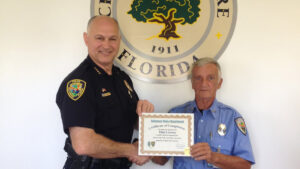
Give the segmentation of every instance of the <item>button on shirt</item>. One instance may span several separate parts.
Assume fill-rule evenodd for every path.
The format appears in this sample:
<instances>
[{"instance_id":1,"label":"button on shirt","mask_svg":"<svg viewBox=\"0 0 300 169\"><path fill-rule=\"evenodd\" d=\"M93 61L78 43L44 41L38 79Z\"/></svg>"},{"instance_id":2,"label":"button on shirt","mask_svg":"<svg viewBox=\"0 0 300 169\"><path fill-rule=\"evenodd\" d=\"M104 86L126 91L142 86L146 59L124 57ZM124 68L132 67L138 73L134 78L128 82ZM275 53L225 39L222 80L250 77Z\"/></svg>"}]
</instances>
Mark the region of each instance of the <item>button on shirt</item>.
<instances>
[{"instance_id":1,"label":"button on shirt","mask_svg":"<svg viewBox=\"0 0 300 169\"><path fill-rule=\"evenodd\" d=\"M241 118L241 115L237 111L230 107L222 103L215 100L210 108L201 112L198 109L195 101L191 101L179 106L174 108L169 111L171 113L194 113L194 128L195 132L194 137L194 144L201 142L207 142L211 146L211 150L215 152L219 151L221 153L227 155L237 156L242 158L248 161L253 164L255 163L251 145L248 133L245 134L240 130L235 121L236 118ZM173 169L210 169L216 167L208 164L205 160L197 161L190 157L174 157ZM226 128L226 134L222 137L218 132L218 128L220 124L225 124Z\"/></svg>"}]
</instances>

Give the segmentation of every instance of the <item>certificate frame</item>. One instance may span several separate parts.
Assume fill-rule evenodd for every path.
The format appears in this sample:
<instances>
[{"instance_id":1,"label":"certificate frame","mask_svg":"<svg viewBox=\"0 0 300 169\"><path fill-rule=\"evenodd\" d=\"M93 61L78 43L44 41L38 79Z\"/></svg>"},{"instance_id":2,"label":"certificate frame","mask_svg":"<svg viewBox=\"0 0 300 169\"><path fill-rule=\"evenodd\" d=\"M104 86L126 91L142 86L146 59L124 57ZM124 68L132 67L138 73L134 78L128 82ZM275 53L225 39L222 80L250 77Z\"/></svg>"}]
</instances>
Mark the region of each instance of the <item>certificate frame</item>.
<instances>
[{"instance_id":1,"label":"certificate frame","mask_svg":"<svg viewBox=\"0 0 300 169\"><path fill-rule=\"evenodd\" d=\"M139 118L139 148L138 155L155 156L190 156L190 148L194 143L194 114L190 113L143 113Z\"/></svg>"}]
</instances>

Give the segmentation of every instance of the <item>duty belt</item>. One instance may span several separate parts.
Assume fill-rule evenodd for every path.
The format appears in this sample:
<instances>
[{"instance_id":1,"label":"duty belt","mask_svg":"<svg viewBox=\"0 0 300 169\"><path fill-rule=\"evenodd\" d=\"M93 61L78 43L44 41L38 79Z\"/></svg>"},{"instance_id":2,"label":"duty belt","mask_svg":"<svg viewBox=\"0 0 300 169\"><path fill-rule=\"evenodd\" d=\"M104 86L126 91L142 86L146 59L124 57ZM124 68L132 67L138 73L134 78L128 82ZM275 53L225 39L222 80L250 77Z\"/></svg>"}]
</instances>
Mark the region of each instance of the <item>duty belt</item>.
<instances>
[{"instance_id":1,"label":"duty belt","mask_svg":"<svg viewBox=\"0 0 300 169\"><path fill-rule=\"evenodd\" d=\"M68 153L68 157L64 167L64 169L124 169L129 168L132 164L128 159L124 158L101 159L92 158L88 156L77 155L72 146L69 138L67 138L65 144L64 150Z\"/></svg>"},{"instance_id":2,"label":"duty belt","mask_svg":"<svg viewBox=\"0 0 300 169\"><path fill-rule=\"evenodd\" d=\"M121 169L128 168L133 164L125 158L121 158L105 159L97 159L93 158L92 160L90 169Z\"/></svg>"}]
</instances>

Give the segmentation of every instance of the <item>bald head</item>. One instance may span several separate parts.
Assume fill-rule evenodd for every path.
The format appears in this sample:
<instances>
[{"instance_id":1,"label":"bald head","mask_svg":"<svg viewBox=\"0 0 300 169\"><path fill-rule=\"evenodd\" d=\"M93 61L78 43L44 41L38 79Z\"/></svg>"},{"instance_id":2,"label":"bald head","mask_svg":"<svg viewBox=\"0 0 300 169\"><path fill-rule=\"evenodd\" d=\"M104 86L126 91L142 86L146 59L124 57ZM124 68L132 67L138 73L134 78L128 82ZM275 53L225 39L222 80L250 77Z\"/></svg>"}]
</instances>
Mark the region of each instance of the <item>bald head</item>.
<instances>
[{"instance_id":1,"label":"bald head","mask_svg":"<svg viewBox=\"0 0 300 169\"><path fill-rule=\"evenodd\" d=\"M87 29L87 33L89 33L91 28L94 24L94 23L98 22L96 23L107 24L114 24L117 28L119 32L119 25L117 20L111 17L107 16L100 15L96 15L96 16L91 17L88 22Z\"/></svg>"}]
</instances>

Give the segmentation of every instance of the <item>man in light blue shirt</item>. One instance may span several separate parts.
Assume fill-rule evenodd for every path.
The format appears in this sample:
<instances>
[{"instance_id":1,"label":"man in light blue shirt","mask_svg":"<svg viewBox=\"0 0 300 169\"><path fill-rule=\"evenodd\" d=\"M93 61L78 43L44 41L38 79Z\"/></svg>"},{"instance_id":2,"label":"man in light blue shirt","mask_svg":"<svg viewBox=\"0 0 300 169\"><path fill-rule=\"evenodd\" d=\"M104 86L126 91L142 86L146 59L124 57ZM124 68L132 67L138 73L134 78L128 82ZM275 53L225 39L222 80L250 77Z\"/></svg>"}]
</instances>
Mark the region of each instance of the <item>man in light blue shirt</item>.
<instances>
[{"instance_id":1,"label":"man in light blue shirt","mask_svg":"<svg viewBox=\"0 0 300 169\"><path fill-rule=\"evenodd\" d=\"M195 62L192 69L192 87L195 92L195 100L176 107L170 110L171 113L194 113L194 130L195 128L194 140L195 144L191 146L191 157L174 157L173 169L209 169L213 168L232 169L250 169L255 162L249 137L244 120L240 114L234 109L216 100L216 92L221 86L222 82L220 66L217 61L212 58L202 58ZM161 165L165 164L169 159L165 157L154 157L152 161Z\"/></svg>"}]
</instances>

